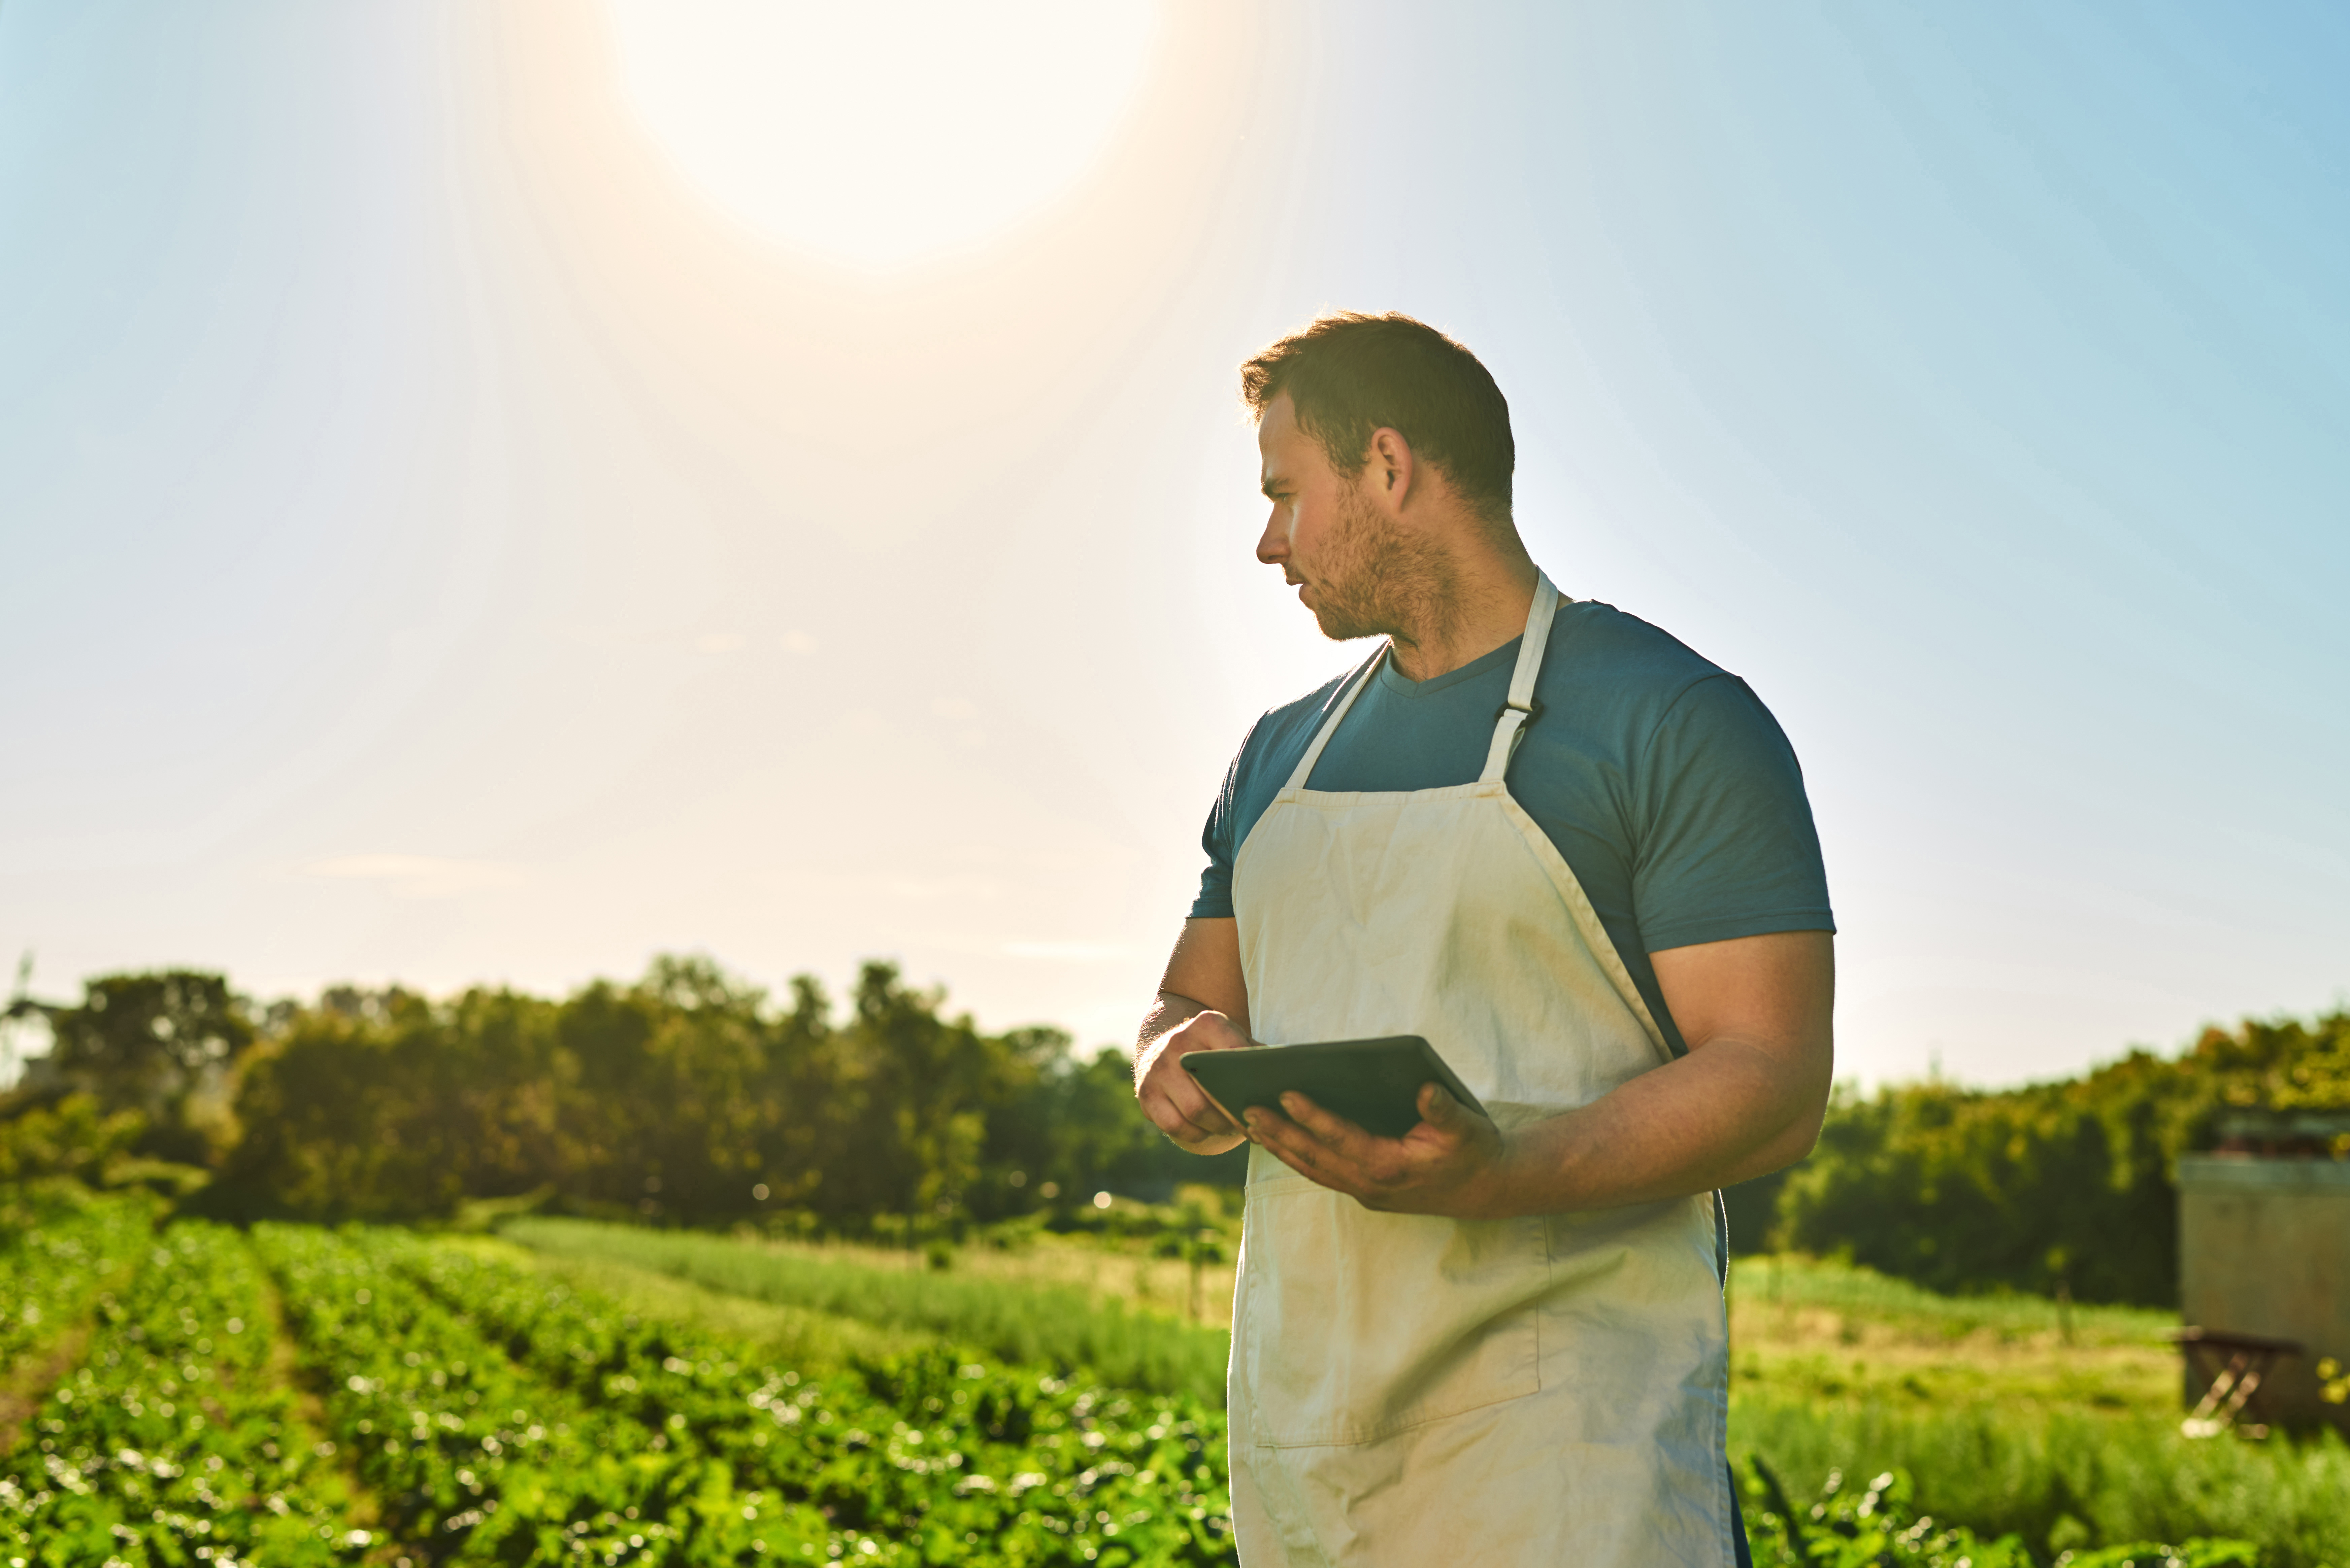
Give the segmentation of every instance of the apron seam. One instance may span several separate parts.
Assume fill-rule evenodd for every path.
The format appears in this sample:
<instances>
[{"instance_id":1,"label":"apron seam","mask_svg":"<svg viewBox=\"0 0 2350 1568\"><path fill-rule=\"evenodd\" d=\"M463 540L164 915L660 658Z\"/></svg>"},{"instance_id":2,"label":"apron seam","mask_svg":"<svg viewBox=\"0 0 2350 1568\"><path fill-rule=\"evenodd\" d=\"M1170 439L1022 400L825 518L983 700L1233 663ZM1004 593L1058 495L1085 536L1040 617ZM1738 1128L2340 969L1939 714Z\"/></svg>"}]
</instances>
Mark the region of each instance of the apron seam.
<instances>
[{"instance_id":1,"label":"apron seam","mask_svg":"<svg viewBox=\"0 0 2350 1568\"><path fill-rule=\"evenodd\" d=\"M1580 883L1561 853L1523 806L1504 792L1507 814L1565 906L1569 916L1619 997L1638 1022L1659 1058L1658 1065L1666 1065L1678 1059Z\"/></svg>"}]
</instances>

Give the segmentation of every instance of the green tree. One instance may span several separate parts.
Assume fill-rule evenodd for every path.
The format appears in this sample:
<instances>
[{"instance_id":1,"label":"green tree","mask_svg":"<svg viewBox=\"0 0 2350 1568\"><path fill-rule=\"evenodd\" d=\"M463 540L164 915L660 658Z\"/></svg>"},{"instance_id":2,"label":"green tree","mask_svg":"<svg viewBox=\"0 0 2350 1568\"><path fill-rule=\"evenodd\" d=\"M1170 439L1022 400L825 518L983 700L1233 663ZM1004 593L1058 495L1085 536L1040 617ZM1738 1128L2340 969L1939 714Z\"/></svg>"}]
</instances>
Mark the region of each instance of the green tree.
<instances>
[{"instance_id":1,"label":"green tree","mask_svg":"<svg viewBox=\"0 0 2350 1568\"><path fill-rule=\"evenodd\" d=\"M871 962L860 972L848 1033L868 1082L868 1127L875 1136L865 1149L873 1208L899 1210L923 1224L957 1214L979 1172L989 1105L1001 1100L1027 1075L1026 1066L1002 1039L982 1035L967 1015L941 1018L942 992L909 988L893 964Z\"/></svg>"},{"instance_id":2,"label":"green tree","mask_svg":"<svg viewBox=\"0 0 2350 1568\"><path fill-rule=\"evenodd\" d=\"M106 1111L137 1111L145 1120L139 1152L189 1163L204 1164L234 1136L228 1116L236 1064L255 1037L241 1001L222 975L187 970L103 976L88 981L80 1005L49 1009L54 1042L49 1070L62 1086L91 1096Z\"/></svg>"},{"instance_id":3,"label":"green tree","mask_svg":"<svg viewBox=\"0 0 2350 1568\"><path fill-rule=\"evenodd\" d=\"M0 1124L0 1185L54 1176L72 1177L92 1185L101 1181L109 1163L137 1145L146 1127L145 1118L134 1110L106 1111L90 1094L74 1094L45 1105L38 1105Z\"/></svg>"},{"instance_id":4,"label":"green tree","mask_svg":"<svg viewBox=\"0 0 2350 1568\"><path fill-rule=\"evenodd\" d=\"M1832 1102L1817 1150L1785 1179L1777 1201L1777 1240L1807 1251L1849 1253L1856 1262L1949 1292L2003 1286L2045 1292L2063 1284L2080 1300L2173 1304L2177 1287L2176 1167L2179 1154L2213 1146L2230 1110L2350 1109L2350 1012L2314 1020L2248 1020L2233 1030L2209 1029L2184 1054L2168 1059L2140 1050L2074 1079L2005 1091L1968 1090L1943 1081L1887 1086L1866 1097L1842 1087Z\"/></svg>"},{"instance_id":5,"label":"green tree","mask_svg":"<svg viewBox=\"0 0 2350 1568\"><path fill-rule=\"evenodd\" d=\"M1164 1141L1136 1109L1121 1052L1077 1060L1064 1032L1035 1027L990 1035L884 962L865 965L843 1018L811 976L794 979L785 1008L703 958L660 958L632 985L597 981L560 1002L482 988L437 1003L403 992L328 991L317 1005L275 1012L267 1041L249 1057L237 1106L245 1134L223 1175L220 1201L314 1217L407 1218L448 1213L461 1199L550 1189L572 1207L663 1221L722 1222L790 1207L854 1231L886 1214L933 1228L1027 1211L1055 1189L1074 1202L1105 1185L1139 1193L1218 1174Z\"/></svg>"}]
</instances>

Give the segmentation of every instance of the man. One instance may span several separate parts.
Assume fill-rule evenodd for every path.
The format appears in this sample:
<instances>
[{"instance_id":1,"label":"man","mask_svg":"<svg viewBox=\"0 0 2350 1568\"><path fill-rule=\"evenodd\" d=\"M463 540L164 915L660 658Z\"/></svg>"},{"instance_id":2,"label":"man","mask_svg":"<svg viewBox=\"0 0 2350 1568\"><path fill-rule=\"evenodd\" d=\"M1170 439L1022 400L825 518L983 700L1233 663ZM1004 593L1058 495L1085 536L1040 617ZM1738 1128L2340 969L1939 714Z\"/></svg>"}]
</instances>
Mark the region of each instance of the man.
<instances>
[{"instance_id":1,"label":"man","mask_svg":"<svg viewBox=\"0 0 2350 1568\"><path fill-rule=\"evenodd\" d=\"M1228 1391L1235 1521L1244 1563L1728 1565L1746 1559L1726 1464L1725 1235L1715 1189L1791 1164L1814 1143L1831 1080L1832 914L1799 767L1779 727L1745 686L1660 631L1605 605L1563 600L1527 555L1509 512L1514 449L1503 394L1467 349L1408 317L1328 316L1246 363L1271 514L1258 547L1332 639L1385 638L1366 666L1259 720L1232 765L1204 836L1210 864L1137 1048L1137 1095L1154 1124L1193 1152L1253 1147ZM1420 1123L1401 1138L1379 1138L1294 1096L1235 1126L1181 1068L1189 1052L1406 1033L1428 1037L1491 1116L1475 1116L1433 1084L1419 1091Z\"/></svg>"}]
</instances>

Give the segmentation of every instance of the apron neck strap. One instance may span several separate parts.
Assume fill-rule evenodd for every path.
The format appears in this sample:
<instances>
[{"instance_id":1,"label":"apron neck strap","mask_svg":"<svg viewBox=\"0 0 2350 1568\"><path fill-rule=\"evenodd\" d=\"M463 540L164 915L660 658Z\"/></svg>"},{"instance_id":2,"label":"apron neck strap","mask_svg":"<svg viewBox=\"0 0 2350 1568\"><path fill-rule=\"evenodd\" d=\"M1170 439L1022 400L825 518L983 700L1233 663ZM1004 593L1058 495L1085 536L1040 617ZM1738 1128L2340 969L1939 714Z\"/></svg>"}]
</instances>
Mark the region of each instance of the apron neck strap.
<instances>
[{"instance_id":1,"label":"apron neck strap","mask_svg":"<svg viewBox=\"0 0 2350 1568\"><path fill-rule=\"evenodd\" d=\"M1375 675L1388 650L1388 645L1383 643L1380 648L1362 668L1317 733L1284 788L1284 794L1303 789L1321 754L1349 710Z\"/></svg>"},{"instance_id":2,"label":"apron neck strap","mask_svg":"<svg viewBox=\"0 0 2350 1568\"><path fill-rule=\"evenodd\" d=\"M1526 724L1532 722L1539 709L1533 696L1560 596L1546 575L1538 571L1536 587L1505 703L1499 713L1480 783L1502 782Z\"/></svg>"},{"instance_id":3,"label":"apron neck strap","mask_svg":"<svg viewBox=\"0 0 2350 1568\"><path fill-rule=\"evenodd\" d=\"M1546 576L1538 571L1536 587L1505 702L1497 722L1481 783L1502 780L1524 727L1538 711L1533 696L1556 607L1563 599ZM1304 789L1316 763L1347 714L1375 675L1391 649L1384 643L1360 670L1321 727L1283 789L1284 794Z\"/></svg>"}]
</instances>

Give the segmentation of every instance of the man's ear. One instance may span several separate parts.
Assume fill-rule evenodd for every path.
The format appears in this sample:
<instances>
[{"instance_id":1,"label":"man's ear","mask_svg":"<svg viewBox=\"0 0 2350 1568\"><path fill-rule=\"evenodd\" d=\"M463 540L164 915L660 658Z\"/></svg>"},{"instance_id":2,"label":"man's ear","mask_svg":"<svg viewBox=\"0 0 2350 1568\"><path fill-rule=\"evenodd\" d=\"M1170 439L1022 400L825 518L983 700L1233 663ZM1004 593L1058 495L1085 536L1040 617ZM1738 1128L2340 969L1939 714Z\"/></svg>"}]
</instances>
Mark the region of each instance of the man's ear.
<instances>
[{"instance_id":1,"label":"man's ear","mask_svg":"<svg viewBox=\"0 0 2350 1568\"><path fill-rule=\"evenodd\" d=\"M1368 463L1381 473L1380 493L1391 507L1400 509L1409 499L1416 478L1416 458L1407 439L1400 432L1387 426L1375 431L1369 442Z\"/></svg>"}]
</instances>

